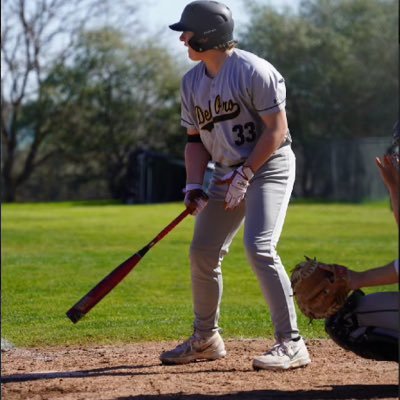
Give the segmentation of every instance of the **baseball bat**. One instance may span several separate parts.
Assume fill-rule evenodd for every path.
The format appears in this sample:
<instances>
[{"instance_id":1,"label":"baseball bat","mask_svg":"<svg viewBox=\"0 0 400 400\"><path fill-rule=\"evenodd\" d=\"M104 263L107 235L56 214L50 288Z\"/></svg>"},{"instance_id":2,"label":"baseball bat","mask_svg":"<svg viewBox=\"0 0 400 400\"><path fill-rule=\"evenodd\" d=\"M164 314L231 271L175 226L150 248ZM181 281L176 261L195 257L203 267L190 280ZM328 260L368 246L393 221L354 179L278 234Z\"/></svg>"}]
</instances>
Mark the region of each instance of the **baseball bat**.
<instances>
[{"instance_id":1,"label":"baseball bat","mask_svg":"<svg viewBox=\"0 0 400 400\"><path fill-rule=\"evenodd\" d=\"M141 249L119 265L85 295L73 306L66 313L67 317L74 323L76 323L107 295L118 283L122 281L125 277L139 262L148 251L157 243L162 239L188 215L190 214L189 209L185 209L171 222L152 240Z\"/></svg>"}]
</instances>

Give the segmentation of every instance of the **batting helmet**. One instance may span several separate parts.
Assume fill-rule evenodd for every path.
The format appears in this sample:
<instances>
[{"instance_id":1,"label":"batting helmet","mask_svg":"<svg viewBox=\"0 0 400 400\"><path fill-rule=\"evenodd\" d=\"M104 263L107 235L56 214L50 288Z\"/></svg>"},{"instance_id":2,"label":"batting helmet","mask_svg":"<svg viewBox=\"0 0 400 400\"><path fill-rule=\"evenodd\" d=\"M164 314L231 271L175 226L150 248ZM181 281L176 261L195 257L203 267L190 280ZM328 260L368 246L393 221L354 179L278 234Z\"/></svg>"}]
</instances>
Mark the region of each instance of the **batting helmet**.
<instances>
[{"instance_id":1,"label":"batting helmet","mask_svg":"<svg viewBox=\"0 0 400 400\"><path fill-rule=\"evenodd\" d=\"M224 4L214 1L193 1L186 6L182 13L180 21L169 26L172 30L179 31L189 31L194 33L193 37L189 40L189 46L196 51L201 52L212 49L223 48L230 44L236 42L233 39L233 33L234 23L230 9Z\"/></svg>"}]
</instances>

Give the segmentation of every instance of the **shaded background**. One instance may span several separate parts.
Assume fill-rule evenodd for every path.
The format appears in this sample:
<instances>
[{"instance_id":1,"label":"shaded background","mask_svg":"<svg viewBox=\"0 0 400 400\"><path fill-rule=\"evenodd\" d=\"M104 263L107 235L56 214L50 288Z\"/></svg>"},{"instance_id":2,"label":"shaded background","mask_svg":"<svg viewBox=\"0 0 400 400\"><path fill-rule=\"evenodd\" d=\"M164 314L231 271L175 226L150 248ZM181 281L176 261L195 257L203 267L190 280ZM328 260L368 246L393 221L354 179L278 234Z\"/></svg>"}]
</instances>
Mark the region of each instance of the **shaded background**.
<instances>
[{"instance_id":1,"label":"shaded background","mask_svg":"<svg viewBox=\"0 0 400 400\"><path fill-rule=\"evenodd\" d=\"M186 134L180 124L179 84L183 73L193 66L175 32L170 31L166 25L178 19L186 2L86 0L82 1L42 0L5 0L2 4L2 93L1 116L2 146L2 202L110 199L130 204L174 201L181 199L185 178L183 155ZM226 0L234 14L239 47L254 52L274 64L286 79L288 120L294 141L293 146L298 162L294 197L359 202L388 196L374 164L374 158L385 153L392 143L392 128L398 117L398 2L394 0L340 0L254 1Z\"/></svg>"}]
</instances>

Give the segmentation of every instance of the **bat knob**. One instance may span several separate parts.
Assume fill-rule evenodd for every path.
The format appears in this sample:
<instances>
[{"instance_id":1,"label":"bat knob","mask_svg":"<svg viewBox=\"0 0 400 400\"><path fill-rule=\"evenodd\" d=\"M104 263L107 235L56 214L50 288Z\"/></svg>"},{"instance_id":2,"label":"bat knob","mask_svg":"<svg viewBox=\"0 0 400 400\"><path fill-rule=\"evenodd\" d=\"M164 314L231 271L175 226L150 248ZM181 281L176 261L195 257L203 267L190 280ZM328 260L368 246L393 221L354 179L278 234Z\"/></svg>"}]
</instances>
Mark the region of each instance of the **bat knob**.
<instances>
[{"instance_id":1,"label":"bat knob","mask_svg":"<svg viewBox=\"0 0 400 400\"><path fill-rule=\"evenodd\" d=\"M66 314L67 316L74 324L78 322L85 314L80 311L76 309L70 309Z\"/></svg>"}]
</instances>

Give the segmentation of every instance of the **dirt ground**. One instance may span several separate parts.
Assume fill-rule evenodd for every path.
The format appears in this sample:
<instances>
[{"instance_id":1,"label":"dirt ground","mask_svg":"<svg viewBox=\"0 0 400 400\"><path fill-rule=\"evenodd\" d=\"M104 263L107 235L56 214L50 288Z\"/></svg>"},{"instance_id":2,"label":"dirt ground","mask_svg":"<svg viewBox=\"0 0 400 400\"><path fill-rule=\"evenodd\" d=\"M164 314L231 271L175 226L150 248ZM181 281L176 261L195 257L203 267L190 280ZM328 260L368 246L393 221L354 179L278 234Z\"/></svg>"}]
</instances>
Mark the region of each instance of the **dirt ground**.
<instances>
[{"instance_id":1,"label":"dirt ground","mask_svg":"<svg viewBox=\"0 0 400 400\"><path fill-rule=\"evenodd\" d=\"M343 350L329 340L311 340L307 342L313 361L308 367L283 372L271 371L253 371L251 364L253 356L264 352L273 342L257 340L226 340L227 358L211 362L199 362L183 366L162 366L158 358L160 352L172 348L177 343L139 343L118 347L110 346L22 349L15 348L2 353L2 398L7 400L16 399L30 400L49 399L86 400L171 399L194 400L233 400L278 399L282 400L353 399L361 400L374 399L398 399L399 368L397 363L365 360Z\"/></svg>"}]
</instances>

